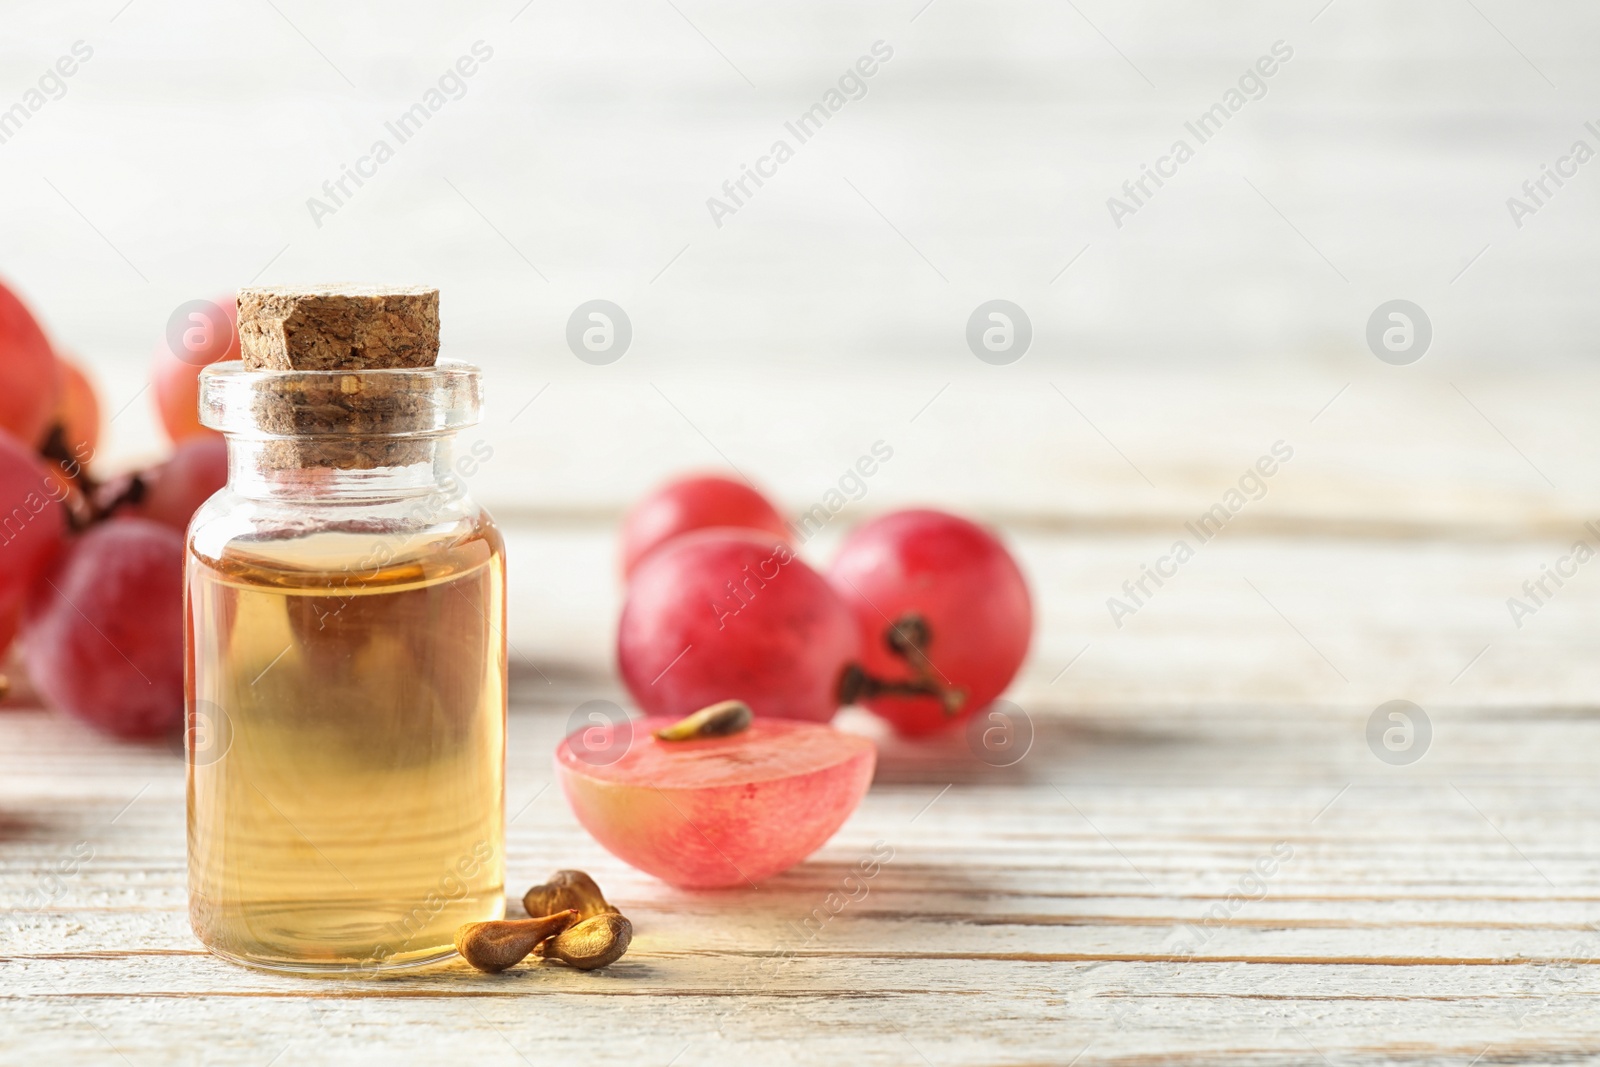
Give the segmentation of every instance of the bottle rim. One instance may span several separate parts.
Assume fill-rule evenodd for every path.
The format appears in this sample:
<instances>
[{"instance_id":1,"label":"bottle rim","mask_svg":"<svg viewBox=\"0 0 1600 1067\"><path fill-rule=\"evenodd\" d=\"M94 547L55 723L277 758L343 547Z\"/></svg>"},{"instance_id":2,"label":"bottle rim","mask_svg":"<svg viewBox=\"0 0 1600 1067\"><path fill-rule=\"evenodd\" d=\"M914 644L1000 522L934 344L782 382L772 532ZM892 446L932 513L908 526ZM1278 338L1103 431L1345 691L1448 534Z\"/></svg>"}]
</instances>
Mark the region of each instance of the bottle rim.
<instances>
[{"instance_id":1,"label":"bottle rim","mask_svg":"<svg viewBox=\"0 0 1600 1067\"><path fill-rule=\"evenodd\" d=\"M347 370L250 370L239 360L222 361L203 368L199 376L199 413L201 424L232 437L270 440L336 437L416 437L448 434L478 423L482 407L481 369L464 361L440 359L434 367ZM363 405L361 397L373 398Z\"/></svg>"}]
</instances>

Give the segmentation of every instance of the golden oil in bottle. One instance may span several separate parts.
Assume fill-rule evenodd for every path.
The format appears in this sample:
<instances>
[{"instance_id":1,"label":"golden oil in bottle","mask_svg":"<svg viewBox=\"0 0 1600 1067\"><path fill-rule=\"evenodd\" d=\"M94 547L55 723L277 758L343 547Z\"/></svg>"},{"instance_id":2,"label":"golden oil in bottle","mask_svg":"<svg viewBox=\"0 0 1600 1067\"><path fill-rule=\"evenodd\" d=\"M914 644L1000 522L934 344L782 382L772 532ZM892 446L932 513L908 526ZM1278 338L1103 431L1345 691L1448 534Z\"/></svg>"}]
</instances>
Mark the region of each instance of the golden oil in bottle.
<instances>
[{"instance_id":1,"label":"golden oil in bottle","mask_svg":"<svg viewBox=\"0 0 1600 1067\"><path fill-rule=\"evenodd\" d=\"M202 944L225 958L262 967L314 973L411 966L452 956L458 926L503 916L506 666L503 542L465 483L493 452L481 442L458 454L453 441L481 412L481 373L467 364L438 360L438 292L430 288L330 287L241 289L236 312L242 359L212 364L200 376L200 420L227 438L229 483L199 509L189 527L186 578L189 919Z\"/></svg>"},{"instance_id":2,"label":"golden oil in bottle","mask_svg":"<svg viewBox=\"0 0 1600 1067\"><path fill-rule=\"evenodd\" d=\"M220 560L191 556L188 592L195 730L189 782L191 914L199 936L214 951L244 962L294 969L385 967L448 956L457 926L503 915L504 609L503 557L497 532L487 523L458 543L411 551L369 534L329 533L229 550Z\"/></svg>"}]
</instances>

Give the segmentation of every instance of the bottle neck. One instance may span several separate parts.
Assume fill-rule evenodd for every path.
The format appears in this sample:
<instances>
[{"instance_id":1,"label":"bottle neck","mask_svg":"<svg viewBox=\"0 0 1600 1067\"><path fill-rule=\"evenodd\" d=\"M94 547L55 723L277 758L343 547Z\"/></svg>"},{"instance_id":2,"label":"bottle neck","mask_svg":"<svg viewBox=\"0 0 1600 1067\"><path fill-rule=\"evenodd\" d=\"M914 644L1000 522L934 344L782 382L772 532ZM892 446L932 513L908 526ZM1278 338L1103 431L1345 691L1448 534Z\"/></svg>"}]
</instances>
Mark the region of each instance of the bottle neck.
<instances>
[{"instance_id":1,"label":"bottle neck","mask_svg":"<svg viewBox=\"0 0 1600 1067\"><path fill-rule=\"evenodd\" d=\"M375 436L345 439L367 455L387 455L396 461L391 465L350 466L337 461L324 466L307 457L305 447L287 448L285 441L228 435L228 488L239 497L265 501L299 501L318 504L370 504L443 494L446 499L465 498L466 485L456 470L453 433L422 437L410 436L399 438Z\"/></svg>"}]
</instances>

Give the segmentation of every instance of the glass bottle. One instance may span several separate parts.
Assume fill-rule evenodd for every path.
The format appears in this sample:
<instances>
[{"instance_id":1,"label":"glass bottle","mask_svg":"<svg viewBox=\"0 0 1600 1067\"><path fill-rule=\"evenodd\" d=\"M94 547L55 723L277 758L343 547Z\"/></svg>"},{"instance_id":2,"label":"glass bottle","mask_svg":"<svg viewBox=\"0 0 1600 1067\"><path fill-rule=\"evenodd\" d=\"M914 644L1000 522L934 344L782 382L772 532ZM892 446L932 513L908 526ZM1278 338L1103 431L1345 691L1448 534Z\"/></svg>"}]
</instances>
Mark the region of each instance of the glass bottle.
<instances>
[{"instance_id":1,"label":"glass bottle","mask_svg":"<svg viewBox=\"0 0 1600 1067\"><path fill-rule=\"evenodd\" d=\"M409 967L449 957L458 925L503 917L503 798L506 692L503 543L492 521L465 491L484 450L456 451L453 438L480 414L480 375L475 367L443 360L433 368L348 371L250 371L237 362L212 365L201 374L201 422L225 433L229 459L229 484L197 513L189 530L186 571L189 916L197 936L214 953L244 964L299 972ZM313 434L285 433L285 405L367 392L402 398L360 418L324 419Z\"/></svg>"}]
</instances>

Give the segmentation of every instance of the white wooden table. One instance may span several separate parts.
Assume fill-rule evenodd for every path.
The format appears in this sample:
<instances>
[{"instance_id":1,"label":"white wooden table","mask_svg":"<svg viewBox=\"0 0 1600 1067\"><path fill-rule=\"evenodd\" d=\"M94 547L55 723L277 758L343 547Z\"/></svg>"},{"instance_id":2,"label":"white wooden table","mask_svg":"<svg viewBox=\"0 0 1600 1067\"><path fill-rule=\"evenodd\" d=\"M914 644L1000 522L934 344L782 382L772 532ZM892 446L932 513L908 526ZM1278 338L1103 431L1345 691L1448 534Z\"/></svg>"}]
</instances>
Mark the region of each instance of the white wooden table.
<instances>
[{"instance_id":1,"label":"white wooden table","mask_svg":"<svg viewBox=\"0 0 1600 1067\"><path fill-rule=\"evenodd\" d=\"M304 0L228 5L67 1L8 10L0 44L7 107L78 38L96 55L0 152L0 269L99 379L110 419L101 460L111 467L156 458L147 361L174 306L239 286L350 278L439 284L448 354L482 363L493 384L479 492L509 531L515 684L509 805L511 894L562 866L587 867L638 925L629 957L598 975L540 967L489 978L457 966L386 980L298 980L237 969L202 954L185 920L182 763L171 751L118 746L14 698L0 727L0 1063L287 1064L321 1062L1071 1064L1600 1062L1600 784L1593 769L1600 674L1600 570L1585 570L1519 630L1504 602L1568 548L1600 501L1593 297L1599 275L1593 167L1519 228L1504 201L1585 131L1600 21L1593 4L1199 4L835 2L443 5L394 0L361 15ZM734 462L799 513L880 438L897 456L806 552L821 561L841 530L870 513L931 501L1003 525L1038 590L1039 635L1013 692L1037 732L1027 758L1005 770L979 763L959 736L925 748L885 742L878 781L859 812L815 859L753 891L679 894L613 861L577 827L550 781L548 755L574 707L592 697L621 700L606 654L617 603L612 535L621 508L669 472ZM880 37L897 51L870 88L724 228L707 218L705 199ZM1294 464L1138 616L1116 629L1104 604L1279 438L1296 448ZM1280 37L1297 57L1154 202L1116 229L1105 202ZM480 38L496 58L358 198L318 225L305 203ZM1362 336L1373 307L1397 296L1420 302L1435 322L1434 348L1414 367L1378 364ZM580 364L562 341L571 310L595 296L620 302L635 325L634 348L613 366ZM962 334L974 306L1001 296L1027 309L1036 340L1014 366L979 364ZM1426 708L1434 738L1414 765L1382 763L1365 741L1373 708L1401 697ZM895 851L867 893L806 937L797 928L879 841ZM1257 888L1246 874L1276 847L1287 856Z\"/></svg>"},{"instance_id":2,"label":"white wooden table","mask_svg":"<svg viewBox=\"0 0 1600 1067\"><path fill-rule=\"evenodd\" d=\"M1329 667L1360 675L1346 629L1373 631L1358 598L1325 601L1322 615L1307 618L1282 575L1315 571L1336 584L1396 556L1390 594L1407 603L1430 581L1494 587L1480 551L1431 543L1309 545L1293 538L1243 537L1231 546L1295 625L1244 589L1211 598L1208 624L1184 623L1188 659L1164 655L1160 627L1101 637L1064 676L1053 631L1013 692L1036 731L1031 751L1008 769L980 763L960 735L921 747L885 740L877 782L860 810L814 859L752 891L677 892L612 860L576 825L551 781L548 755L576 704L598 696L622 700L603 663L604 630L583 633L591 658L549 658L529 622L514 687L508 807L511 897L562 865L589 869L638 926L631 954L609 971L583 975L550 964L487 977L456 963L407 977L321 981L261 974L209 958L190 934L185 917L182 761L168 750L122 747L26 706L0 714L1 1062L171 1063L432 1062L631 1064L770 1063L1538 1063L1600 1061L1600 786L1593 769L1600 717L1571 701L1428 700L1432 745L1412 766L1381 763L1364 738L1372 704L1326 699L1340 684ZM1043 594L1121 572L1121 541L1031 534L1015 541ZM1179 698L1229 674L1246 695L1280 668L1324 700ZM546 558L575 541L609 553L607 530L513 530L512 558ZM894 852L861 900L801 927L873 848ZM1371 649L1454 673L1466 659L1374 640L1362 670L1378 670ZM1573 610L1593 608L1596 597L1572 586ZM872 720L855 711L841 721L870 732ZM1142 696L1118 696L1118 677Z\"/></svg>"}]
</instances>

